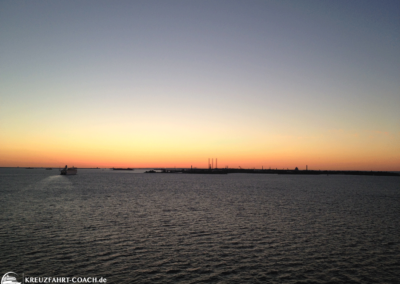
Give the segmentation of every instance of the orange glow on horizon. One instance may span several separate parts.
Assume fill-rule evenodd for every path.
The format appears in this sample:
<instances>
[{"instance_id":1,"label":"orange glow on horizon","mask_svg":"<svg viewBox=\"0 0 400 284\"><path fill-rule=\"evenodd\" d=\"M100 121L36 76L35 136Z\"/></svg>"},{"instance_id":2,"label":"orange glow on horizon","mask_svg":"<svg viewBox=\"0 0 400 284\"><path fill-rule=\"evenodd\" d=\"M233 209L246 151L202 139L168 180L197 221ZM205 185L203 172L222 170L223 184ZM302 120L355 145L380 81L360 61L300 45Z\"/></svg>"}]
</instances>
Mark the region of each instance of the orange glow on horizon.
<instances>
[{"instance_id":1,"label":"orange glow on horizon","mask_svg":"<svg viewBox=\"0 0 400 284\"><path fill-rule=\"evenodd\" d=\"M207 168L208 158L200 157L196 155L163 154L145 155L147 154L135 155L125 155L122 153L112 153L101 155L97 153L78 153L72 155L68 153L63 155L57 154L50 154L44 155L40 152L32 153L26 152L20 152L20 155L2 155L0 167L5 167L9 166L14 167L62 167L67 164L72 166L84 168L89 167L109 168L116 167L149 168L188 168L192 167L199 168ZM218 168L238 168L259 169L264 168L293 169L297 167L300 169L305 169L307 164L309 170L358 170L399 171L399 165L398 158L379 160L375 157L354 157L350 160L348 156L333 155L330 157L324 157L313 156L305 157L302 155L278 155L260 156L249 156L245 158L240 155L234 156L215 156L214 161L214 167L216 167L216 157L218 160Z\"/></svg>"},{"instance_id":2,"label":"orange glow on horizon","mask_svg":"<svg viewBox=\"0 0 400 284\"><path fill-rule=\"evenodd\" d=\"M136 137L112 137L85 136L81 133L75 139L69 138L64 141L48 136L32 136L29 143L24 143L24 139L19 140L3 139L3 143L0 149L0 167L28 167L62 167L68 165L79 167L92 167L109 168L114 167L155 168L188 168L192 166L198 168L207 168L208 158L218 159L218 168L264 168L293 169L297 167L303 170L307 164L309 169L320 170L365 170L400 171L400 153L395 151L400 140L400 134L396 135L388 133L368 132L357 135L343 131L331 131L319 135L302 137L274 135L270 136L260 135L254 140L246 139L238 140L234 143L220 138L210 141L205 140L177 139L173 136L162 137L157 135Z\"/></svg>"}]
</instances>

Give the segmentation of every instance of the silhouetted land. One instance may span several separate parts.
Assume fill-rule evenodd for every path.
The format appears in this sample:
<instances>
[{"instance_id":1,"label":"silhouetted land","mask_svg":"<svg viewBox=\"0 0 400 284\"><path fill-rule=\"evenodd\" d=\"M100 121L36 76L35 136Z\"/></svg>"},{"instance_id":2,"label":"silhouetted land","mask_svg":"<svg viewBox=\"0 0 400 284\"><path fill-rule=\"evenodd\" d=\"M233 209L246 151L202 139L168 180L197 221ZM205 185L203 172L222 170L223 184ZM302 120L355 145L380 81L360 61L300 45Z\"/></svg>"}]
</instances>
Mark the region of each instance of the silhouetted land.
<instances>
[{"instance_id":1,"label":"silhouetted land","mask_svg":"<svg viewBox=\"0 0 400 284\"><path fill-rule=\"evenodd\" d=\"M178 169L158 168L150 169L144 173L158 173L156 174L164 173L175 174L173 173L196 174L219 174L240 173L263 174L275 174L298 175L353 175L376 176L400 176L400 173L396 172L380 171L345 171L323 170L311 170L269 169L238 169L234 168L210 169L186 168ZM133 168L110 168L116 170L128 170L133 171ZM35 168L31 167L27 167L24 169L51 169L41 167ZM80 168L83 169L101 169L97 167L98 168ZM20 168L18 167L0 167L1 168Z\"/></svg>"},{"instance_id":2,"label":"silhouetted land","mask_svg":"<svg viewBox=\"0 0 400 284\"><path fill-rule=\"evenodd\" d=\"M290 170L268 169L262 169L264 170L256 169L179 169L161 169L161 172L156 173L170 173L199 174L218 174L241 173L264 174L275 174L298 175L353 175L376 176L400 176L399 173L380 171L339 171L317 170ZM155 173L153 170L152 173Z\"/></svg>"}]
</instances>

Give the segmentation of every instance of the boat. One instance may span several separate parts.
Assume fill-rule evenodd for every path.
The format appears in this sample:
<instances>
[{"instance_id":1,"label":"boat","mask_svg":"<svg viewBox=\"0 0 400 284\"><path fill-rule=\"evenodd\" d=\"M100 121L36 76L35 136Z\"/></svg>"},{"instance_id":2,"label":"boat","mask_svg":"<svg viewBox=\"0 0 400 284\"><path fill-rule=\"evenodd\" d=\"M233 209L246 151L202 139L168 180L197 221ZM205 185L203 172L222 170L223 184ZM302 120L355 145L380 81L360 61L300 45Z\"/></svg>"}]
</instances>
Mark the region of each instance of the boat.
<instances>
[{"instance_id":1,"label":"boat","mask_svg":"<svg viewBox=\"0 0 400 284\"><path fill-rule=\"evenodd\" d=\"M76 175L77 173L77 168L73 167L72 168L68 168L67 165L66 165L64 169L60 170L60 174L63 175Z\"/></svg>"},{"instance_id":2,"label":"boat","mask_svg":"<svg viewBox=\"0 0 400 284\"><path fill-rule=\"evenodd\" d=\"M46 168L46 170L52 170L52 168Z\"/></svg>"},{"instance_id":3,"label":"boat","mask_svg":"<svg viewBox=\"0 0 400 284\"><path fill-rule=\"evenodd\" d=\"M132 171L135 169L129 168L113 168L113 170L128 170Z\"/></svg>"}]
</instances>

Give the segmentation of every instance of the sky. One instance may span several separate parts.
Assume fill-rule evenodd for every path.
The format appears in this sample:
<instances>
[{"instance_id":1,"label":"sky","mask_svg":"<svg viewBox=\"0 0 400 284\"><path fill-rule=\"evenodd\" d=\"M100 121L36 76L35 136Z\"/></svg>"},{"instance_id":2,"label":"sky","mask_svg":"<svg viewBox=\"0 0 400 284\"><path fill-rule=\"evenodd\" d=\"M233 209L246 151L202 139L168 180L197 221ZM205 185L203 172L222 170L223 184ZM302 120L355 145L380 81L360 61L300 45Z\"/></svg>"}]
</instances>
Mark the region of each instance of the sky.
<instances>
[{"instance_id":1,"label":"sky","mask_svg":"<svg viewBox=\"0 0 400 284\"><path fill-rule=\"evenodd\" d=\"M338 170L371 170L400 171L400 1L341 0L323 1L303 0L227 1L219 0L173 1L90 1L41 1L0 0L0 167L60 167L66 165L81 167L207 167L209 158L218 159L218 167L245 168L286 168Z\"/></svg>"}]
</instances>

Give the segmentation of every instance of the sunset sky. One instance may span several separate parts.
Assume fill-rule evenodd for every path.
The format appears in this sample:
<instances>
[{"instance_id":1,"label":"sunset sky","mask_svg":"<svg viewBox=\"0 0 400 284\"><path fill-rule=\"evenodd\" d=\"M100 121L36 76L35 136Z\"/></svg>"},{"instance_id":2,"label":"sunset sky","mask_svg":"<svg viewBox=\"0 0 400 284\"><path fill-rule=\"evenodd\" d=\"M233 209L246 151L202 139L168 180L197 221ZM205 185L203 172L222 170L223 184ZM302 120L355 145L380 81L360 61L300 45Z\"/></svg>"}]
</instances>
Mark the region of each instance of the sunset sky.
<instances>
[{"instance_id":1,"label":"sunset sky","mask_svg":"<svg viewBox=\"0 0 400 284\"><path fill-rule=\"evenodd\" d=\"M183 1L70 1L27 1L1 0L0 5L0 166L25 166L128 167L207 167L208 158L218 158L219 167L266 168L332 169L355 170L400 170L400 1L353 0L311 1L307 0L225 1L213 0Z\"/></svg>"}]
</instances>

